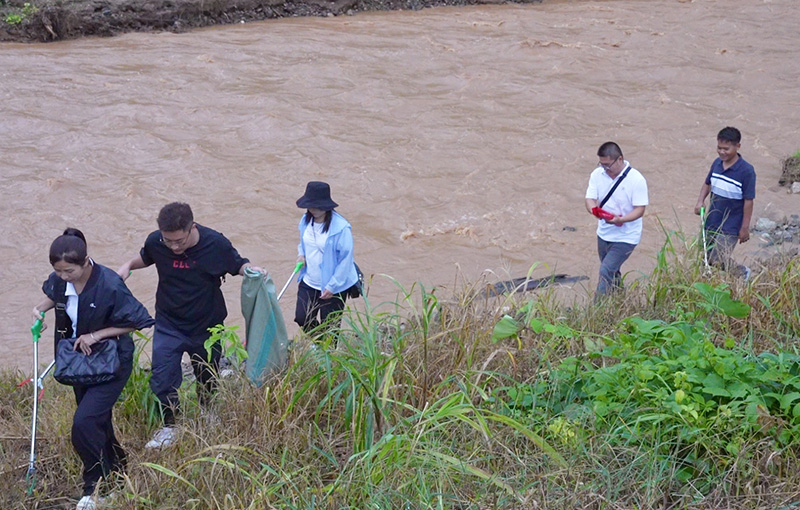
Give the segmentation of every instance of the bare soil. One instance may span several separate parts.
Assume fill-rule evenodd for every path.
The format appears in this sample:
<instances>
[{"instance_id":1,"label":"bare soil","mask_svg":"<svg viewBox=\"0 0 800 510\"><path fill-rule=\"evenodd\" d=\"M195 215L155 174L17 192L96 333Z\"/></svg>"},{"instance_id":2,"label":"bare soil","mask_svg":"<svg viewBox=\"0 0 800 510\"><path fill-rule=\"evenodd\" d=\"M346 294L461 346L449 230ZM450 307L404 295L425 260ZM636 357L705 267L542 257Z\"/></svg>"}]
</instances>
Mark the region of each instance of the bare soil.
<instances>
[{"instance_id":1,"label":"bare soil","mask_svg":"<svg viewBox=\"0 0 800 510\"><path fill-rule=\"evenodd\" d=\"M451 5L472 5L509 3L505 0L241 0L43 0L0 0L0 42L43 42L70 39L86 36L110 36L133 31L160 31L183 32L196 27L246 22L275 18L303 16L327 16L350 15L364 11L399 10L417 10L427 7ZM542 0L508 0L512 3L538 3Z\"/></svg>"}]
</instances>

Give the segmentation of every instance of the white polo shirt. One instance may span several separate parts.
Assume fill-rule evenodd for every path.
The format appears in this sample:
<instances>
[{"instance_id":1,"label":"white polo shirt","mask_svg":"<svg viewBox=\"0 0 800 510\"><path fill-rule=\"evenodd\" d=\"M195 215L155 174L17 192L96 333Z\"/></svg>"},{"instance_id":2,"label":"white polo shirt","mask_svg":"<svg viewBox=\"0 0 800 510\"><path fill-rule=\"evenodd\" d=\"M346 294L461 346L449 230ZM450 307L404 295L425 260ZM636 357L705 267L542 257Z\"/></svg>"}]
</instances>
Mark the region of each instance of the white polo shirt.
<instances>
[{"instance_id":1,"label":"white polo shirt","mask_svg":"<svg viewBox=\"0 0 800 510\"><path fill-rule=\"evenodd\" d=\"M617 188L603 207L606 211L623 216L631 212L635 206L649 206L648 190L646 180L639 171L631 167L626 177ZM597 233L598 237L608 242L620 242L637 245L640 241L642 232L642 217L634 221L625 223L619 227L604 220L598 220ZM599 203L622 175L624 170L613 180L603 168L599 166L591 173L585 199L596 199ZM628 161L624 161L625 167L630 166Z\"/></svg>"}]
</instances>

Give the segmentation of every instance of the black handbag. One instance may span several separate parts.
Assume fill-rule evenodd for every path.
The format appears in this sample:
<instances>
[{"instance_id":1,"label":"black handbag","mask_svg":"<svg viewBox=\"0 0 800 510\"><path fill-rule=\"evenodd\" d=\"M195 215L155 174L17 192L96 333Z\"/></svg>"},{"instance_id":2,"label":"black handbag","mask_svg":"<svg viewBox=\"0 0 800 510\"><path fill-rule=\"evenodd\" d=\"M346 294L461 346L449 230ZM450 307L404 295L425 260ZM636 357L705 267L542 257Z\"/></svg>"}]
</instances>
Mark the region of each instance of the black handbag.
<instances>
[{"instance_id":1,"label":"black handbag","mask_svg":"<svg viewBox=\"0 0 800 510\"><path fill-rule=\"evenodd\" d=\"M358 278L357 282L355 284L345 291L347 293L347 297L352 298L357 298L364 295L364 276L358 265L354 263Z\"/></svg>"},{"instance_id":2,"label":"black handbag","mask_svg":"<svg viewBox=\"0 0 800 510\"><path fill-rule=\"evenodd\" d=\"M107 382L115 378L116 374L120 367L120 362L117 347L117 339L107 339L100 341L93 345L91 354L86 355L80 350L74 351L74 344L77 339L71 338L63 338L58 341L56 352L56 363L54 377L58 382L67 385L89 386Z\"/></svg>"}]
</instances>

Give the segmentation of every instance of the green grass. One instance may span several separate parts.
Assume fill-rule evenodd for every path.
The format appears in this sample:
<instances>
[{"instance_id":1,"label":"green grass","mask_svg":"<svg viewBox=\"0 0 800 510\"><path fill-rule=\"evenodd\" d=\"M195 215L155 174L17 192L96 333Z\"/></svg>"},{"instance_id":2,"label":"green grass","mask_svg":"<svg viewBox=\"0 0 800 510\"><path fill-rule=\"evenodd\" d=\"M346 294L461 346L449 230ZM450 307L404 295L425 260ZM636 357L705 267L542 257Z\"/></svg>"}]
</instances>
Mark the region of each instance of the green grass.
<instances>
[{"instance_id":1,"label":"green grass","mask_svg":"<svg viewBox=\"0 0 800 510\"><path fill-rule=\"evenodd\" d=\"M179 423L182 436L177 447L158 453L142 449L159 417L147 385L148 371L136 369L115 413L115 423L131 458L127 476L111 482L118 495L115 509L291 509L748 508L787 508L800 498L800 473L796 470L800 429L800 362L794 346L800 332L800 258L770 262L746 284L723 273L702 274L696 240L669 232L654 272L644 279L626 282L630 290L599 307L560 302L554 291L487 299L470 286L448 296L419 283L407 288L397 284L397 300L378 304L365 300L363 310L345 313L341 329L322 333L318 348L311 350L309 338L297 338L289 369L257 389L240 376L222 380L213 406L220 421L206 421L191 397L192 386L184 388L185 411ZM7 489L0 497L2 508L73 508L79 490L81 466L68 441L74 403L68 389L50 382L42 407L39 485L33 497L25 499L23 480L30 412L28 392L15 388L20 373L0 373L0 481ZM148 339L138 336L139 352Z\"/></svg>"}]
</instances>

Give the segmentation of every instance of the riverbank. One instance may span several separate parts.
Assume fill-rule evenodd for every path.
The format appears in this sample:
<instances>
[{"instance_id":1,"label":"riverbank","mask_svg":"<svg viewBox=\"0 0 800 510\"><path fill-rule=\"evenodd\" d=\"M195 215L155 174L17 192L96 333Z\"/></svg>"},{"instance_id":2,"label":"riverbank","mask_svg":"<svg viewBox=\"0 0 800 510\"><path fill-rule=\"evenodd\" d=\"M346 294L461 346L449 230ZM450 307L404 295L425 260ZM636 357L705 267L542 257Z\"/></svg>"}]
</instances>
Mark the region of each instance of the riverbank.
<instances>
[{"instance_id":1,"label":"riverbank","mask_svg":"<svg viewBox=\"0 0 800 510\"><path fill-rule=\"evenodd\" d=\"M143 448L158 423L143 353L114 413L117 434L128 453L126 477L110 477L98 490L115 498L98 507L135 510L183 508L229 509L233 508L526 509L624 508L745 509L787 508L800 499L800 478L795 469L800 451L800 421L797 374L800 358L794 351L800 324L796 304L800 296L800 259L789 258L754 275L749 284L721 271L706 273L698 262L697 246L672 232L650 277L621 298L598 306L568 307L557 301L554 287L527 294L487 300L470 285L445 295L418 285L405 289L397 302L344 314L343 326L311 351L307 337L297 336L289 370L256 387L239 374L220 381L219 393L209 408L198 409L190 381L181 389L185 409L178 422L179 444L159 452ZM0 369L0 451L0 481L7 490L0 494L2 508L73 508L80 491L80 462L68 441L74 403L70 389L47 379L39 415L35 491L26 496L25 476L31 415L31 387L15 388L21 374ZM149 341L137 336L140 349Z\"/></svg>"},{"instance_id":2,"label":"riverbank","mask_svg":"<svg viewBox=\"0 0 800 510\"><path fill-rule=\"evenodd\" d=\"M227 24L242 23L283 17L352 15L359 12L371 11L414 10L438 6L456 6L513 3L540 3L541 0L402 0L148 0L46 0L42 2L35 0L0 0L0 42L43 42L72 39L88 36L112 36L128 32L146 32L157 31L184 32L193 28Z\"/></svg>"}]
</instances>

